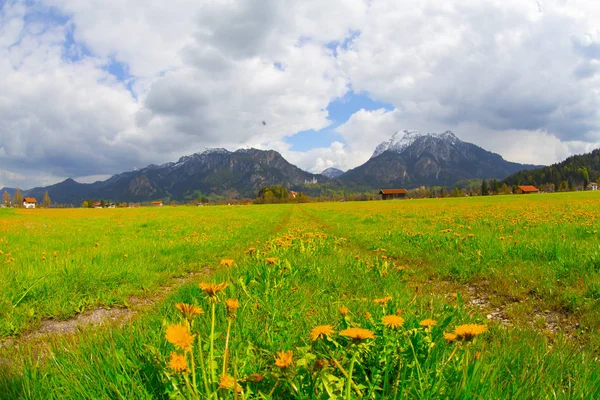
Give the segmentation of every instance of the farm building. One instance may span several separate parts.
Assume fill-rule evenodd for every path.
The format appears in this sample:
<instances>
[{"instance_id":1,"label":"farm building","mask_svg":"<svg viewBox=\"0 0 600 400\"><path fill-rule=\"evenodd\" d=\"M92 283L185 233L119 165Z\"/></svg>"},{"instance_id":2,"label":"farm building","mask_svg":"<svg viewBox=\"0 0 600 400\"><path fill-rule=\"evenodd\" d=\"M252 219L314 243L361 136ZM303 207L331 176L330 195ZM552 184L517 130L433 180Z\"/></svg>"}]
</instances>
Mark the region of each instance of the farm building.
<instances>
[{"instance_id":1,"label":"farm building","mask_svg":"<svg viewBox=\"0 0 600 400\"><path fill-rule=\"evenodd\" d=\"M93 204L93 208L98 208L96 209L102 208L102 206L101 202L96 202Z\"/></svg>"},{"instance_id":2,"label":"farm building","mask_svg":"<svg viewBox=\"0 0 600 400\"><path fill-rule=\"evenodd\" d=\"M289 195L293 198L296 198L298 194L298 192L293 191L289 191Z\"/></svg>"},{"instance_id":3,"label":"farm building","mask_svg":"<svg viewBox=\"0 0 600 400\"><path fill-rule=\"evenodd\" d=\"M381 189L379 193L382 196L382 200L401 199L405 199L407 195L407 190L405 189Z\"/></svg>"},{"instance_id":4,"label":"farm building","mask_svg":"<svg viewBox=\"0 0 600 400\"><path fill-rule=\"evenodd\" d=\"M163 206L163 202L161 201L153 201L151 204L152 206L157 207L161 207Z\"/></svg>"},{"instance_id":5,"label":"farm building","mask_svg":"<svg viewBox=\"0 0 600 400\"><path fill-rule=\"evenodd\" d=\"M587 190L591 190L594 191L598 190L598 184L594 182L590 182L587 187Z\"/></svg>"},{"instance_id":6,"label":"farm building","mask_svg":"<svg viewBox=\"0 0 600 400\"><path fill-rule=\"evenodd\" d=\"M35 198L29 197L25 197L23 200L23 206L26 208L36 208L36 206L37 202Z\"/></svg>"},{"instance_id":7,"label":"farm building","mask_svg":"<svg viewBox=\"0 0 600 400\"><path fill-rule=\"evenodd\" d=\"M526 185L522 186L518 186L517 189L517 193L520 194L524 194L539 193L539 189L534 186L529 185Z\"/></svg>"}]
</instances>

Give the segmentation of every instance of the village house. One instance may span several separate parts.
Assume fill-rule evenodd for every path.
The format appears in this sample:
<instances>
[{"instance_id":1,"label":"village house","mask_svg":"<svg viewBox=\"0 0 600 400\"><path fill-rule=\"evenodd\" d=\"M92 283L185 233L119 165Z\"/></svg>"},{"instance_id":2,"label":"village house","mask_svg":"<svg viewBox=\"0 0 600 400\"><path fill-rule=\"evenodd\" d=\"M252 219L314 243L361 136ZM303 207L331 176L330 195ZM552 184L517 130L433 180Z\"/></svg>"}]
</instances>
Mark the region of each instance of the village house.
<instances>
[{"instance_id":1,"label":"village house","mask_svg":"<svg viewBox=\"0 0 600 400\"><path fill-rule=\"evenodd\" d=\"M594 191L598 190L598 184L594 182L590 182L587 187L587 190L591 190Z\"/></svg>"},{"instance_id":2,"label":"village house","mask_svg":"<svg viewBox=\"0 0 600 400\"><path fill-rule=\"evenodd\" d=\"M101 202L96 202L93 204L93 208L99 209L103 207L102 206Z\"/></svg>"},{"instance_id":3,"label":"village house","mask_svg":"<svg viewBox=\"0 0 600 400\"><path fill-rule=\"evenodd\" d=\"M151 205L155 207L161 207L163 206L163 202L161 201L152 201Z\"/></svg>"},{"instance_id":4,"label":"village house","mask_svg":"<svg viewBox=\"0 0 600 400\"><path fill-rule=\"evenodd\" d=\"M523 185L517 187L517 194L524 194L539 193L539 189L534 186L530 185Z\"/></svg>"},{"instance_id":5,"label":"village house","mask_svg":"<svg viewBox=\"0 0 600 400\"><path fill-rule=\"evenodd\" d=\"M35 198L30 197L26 197L23 199L23 203L22 203L25 208L36 208L36 206L37 202Z\"/></svg>"},{"instance_id":6,"label":"village house","mask_svg":"<svg viewBox=\"0 0 600 400\"><path fill-rule=\"evenodd\" d=\"M382 200L401 199L405 199L407 196L407 190L405 189L381 189L379 193L382 197Z\"/></svg>"},{"instance_id":7,"label":"village house","mask_svg":"<svg viewBox=\"0 0 600 400\"><path fill-rule=\"evenodd\" d=\"M289 191L289 195L293 198L296 198L298 194L298 192L293 191Z\"/></svg>"}]
</instances>

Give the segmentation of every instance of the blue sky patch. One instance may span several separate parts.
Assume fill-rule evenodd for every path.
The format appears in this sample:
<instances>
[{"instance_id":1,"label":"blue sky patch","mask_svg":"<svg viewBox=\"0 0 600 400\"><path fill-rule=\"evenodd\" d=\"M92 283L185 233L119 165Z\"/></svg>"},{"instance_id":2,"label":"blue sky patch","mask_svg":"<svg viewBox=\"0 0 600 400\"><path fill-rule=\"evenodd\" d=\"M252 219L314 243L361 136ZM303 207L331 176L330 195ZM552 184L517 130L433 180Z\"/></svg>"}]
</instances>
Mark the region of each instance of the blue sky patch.
<instances>
[{"instance_id":1,"label":"blue sky patch","mask_svg":"<svg viewBox=\"0 0 600 400\"><path fill-rule=\"evenodd\" d=\"M332 124L327 127L317 131L313 130L302 131L287 137L283 141L292 145L290 149L293 151L307 151L314 148L328 147L335 141L345 143L343 137L334 130L344 123L356 112L362 109L369 111L380 109L384 109L389 112L395 108L391 105L371 99L367 94L350 91L343 97L330 102L327 109Z\"/></svg>"}]
</instances>

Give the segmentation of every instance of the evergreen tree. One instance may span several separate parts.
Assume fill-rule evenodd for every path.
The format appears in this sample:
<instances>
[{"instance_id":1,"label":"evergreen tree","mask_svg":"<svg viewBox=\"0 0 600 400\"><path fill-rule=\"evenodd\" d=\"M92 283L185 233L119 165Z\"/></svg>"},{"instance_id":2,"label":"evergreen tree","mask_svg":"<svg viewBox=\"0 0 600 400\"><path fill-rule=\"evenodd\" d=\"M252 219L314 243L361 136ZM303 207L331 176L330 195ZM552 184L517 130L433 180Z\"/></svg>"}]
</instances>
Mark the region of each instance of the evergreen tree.
<instances>
[{"instance_id":1,"label":"evergreen tree","mask_svg":"<svg viewBox=\"0 0 600 400\"><path fill-rule=\"evenodd\" d=\"M49 195L47 191L46 190L43 197L42 206L46 208L50 207L51 203L51 201Z\"/></svg>"},{"instance_id":2,"label":"evergreen tree","mask_svg":"<svg viewBox=\"0 0 600 400\"><path fill-rule=\"evenodd\" d=\"M460 197L460 191L457 186L456 188L455 186L454 193L454 197Z\"/></svg>"},{"instance_id":3,"label":"evergreen tree","mask_svg":"<svg viewBox=\"0 0 600 400\"><path fill-rule=\"evenodd\" d=\"M10 195L6 189L3 194L3 203L8 206L10 202Z\"/></svg>"},{"instance_id":4,"label":"evergreen tree","mask_svg":"<svg viewBox=\"0 0 600 400\"><path fill-rule=\"evenodd\" d=\"M498 194L499 192L499 183L495 178L492 183L493 192L494 194Z\"/></svg>"},{"instance_id":5,"label":"evergreen tree","mask_svg":"<svg viewBox=\"0 0 600 400\"><path fill-rule=\"evenodd\" d=\"M22 205L23 199L20 189L17 187L15 190L15 192L13 198L13 204L18 206Z\"/></svg>"},{"instance_id":6,"label":"evergreen tree","mask_svg":"<svg viewBox=\"0 0 600 400\"><path fill-rule=\"evenodd\" d=\"M481 194L482 196L486 196L489 195L489 189L488 184L486 180L483 180L481 186Z\"/></svg>"}]
</instances>

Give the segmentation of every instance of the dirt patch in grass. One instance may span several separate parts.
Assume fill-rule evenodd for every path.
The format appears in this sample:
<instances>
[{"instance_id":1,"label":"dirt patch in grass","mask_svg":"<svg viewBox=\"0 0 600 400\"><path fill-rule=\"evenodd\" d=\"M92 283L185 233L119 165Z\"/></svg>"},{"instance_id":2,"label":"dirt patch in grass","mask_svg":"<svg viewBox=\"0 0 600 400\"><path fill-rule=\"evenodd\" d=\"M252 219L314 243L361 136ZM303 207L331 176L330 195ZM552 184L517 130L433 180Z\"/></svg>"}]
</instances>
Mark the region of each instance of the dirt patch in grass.
<instances>
[{"instance_id":1,"label":"dirt patch in grass","mask_svg":"<svg viewBox=\"0 0 600 400\"><path fill-rule=\"evenodd\" d=\"M205 265L200 271L191 272L184 276L173 279L171 283L162 287L156 292L149 296L133 296L129 297L126 303L128 307L112 307L114 308L101 307L79 314L72 318L65 320L57 320L51 319L43 320L39 328L25 333L21 336L8 338L0 342L0 348L5 347L9 347L21 343L44 339L49 336L75 334L81 330L90 327L113 326L120 326L129 322L137 315L163 300L173 289L191 281L200 276L205 276L211 273L211 269Z\"/></svg>"}]
</instances>

